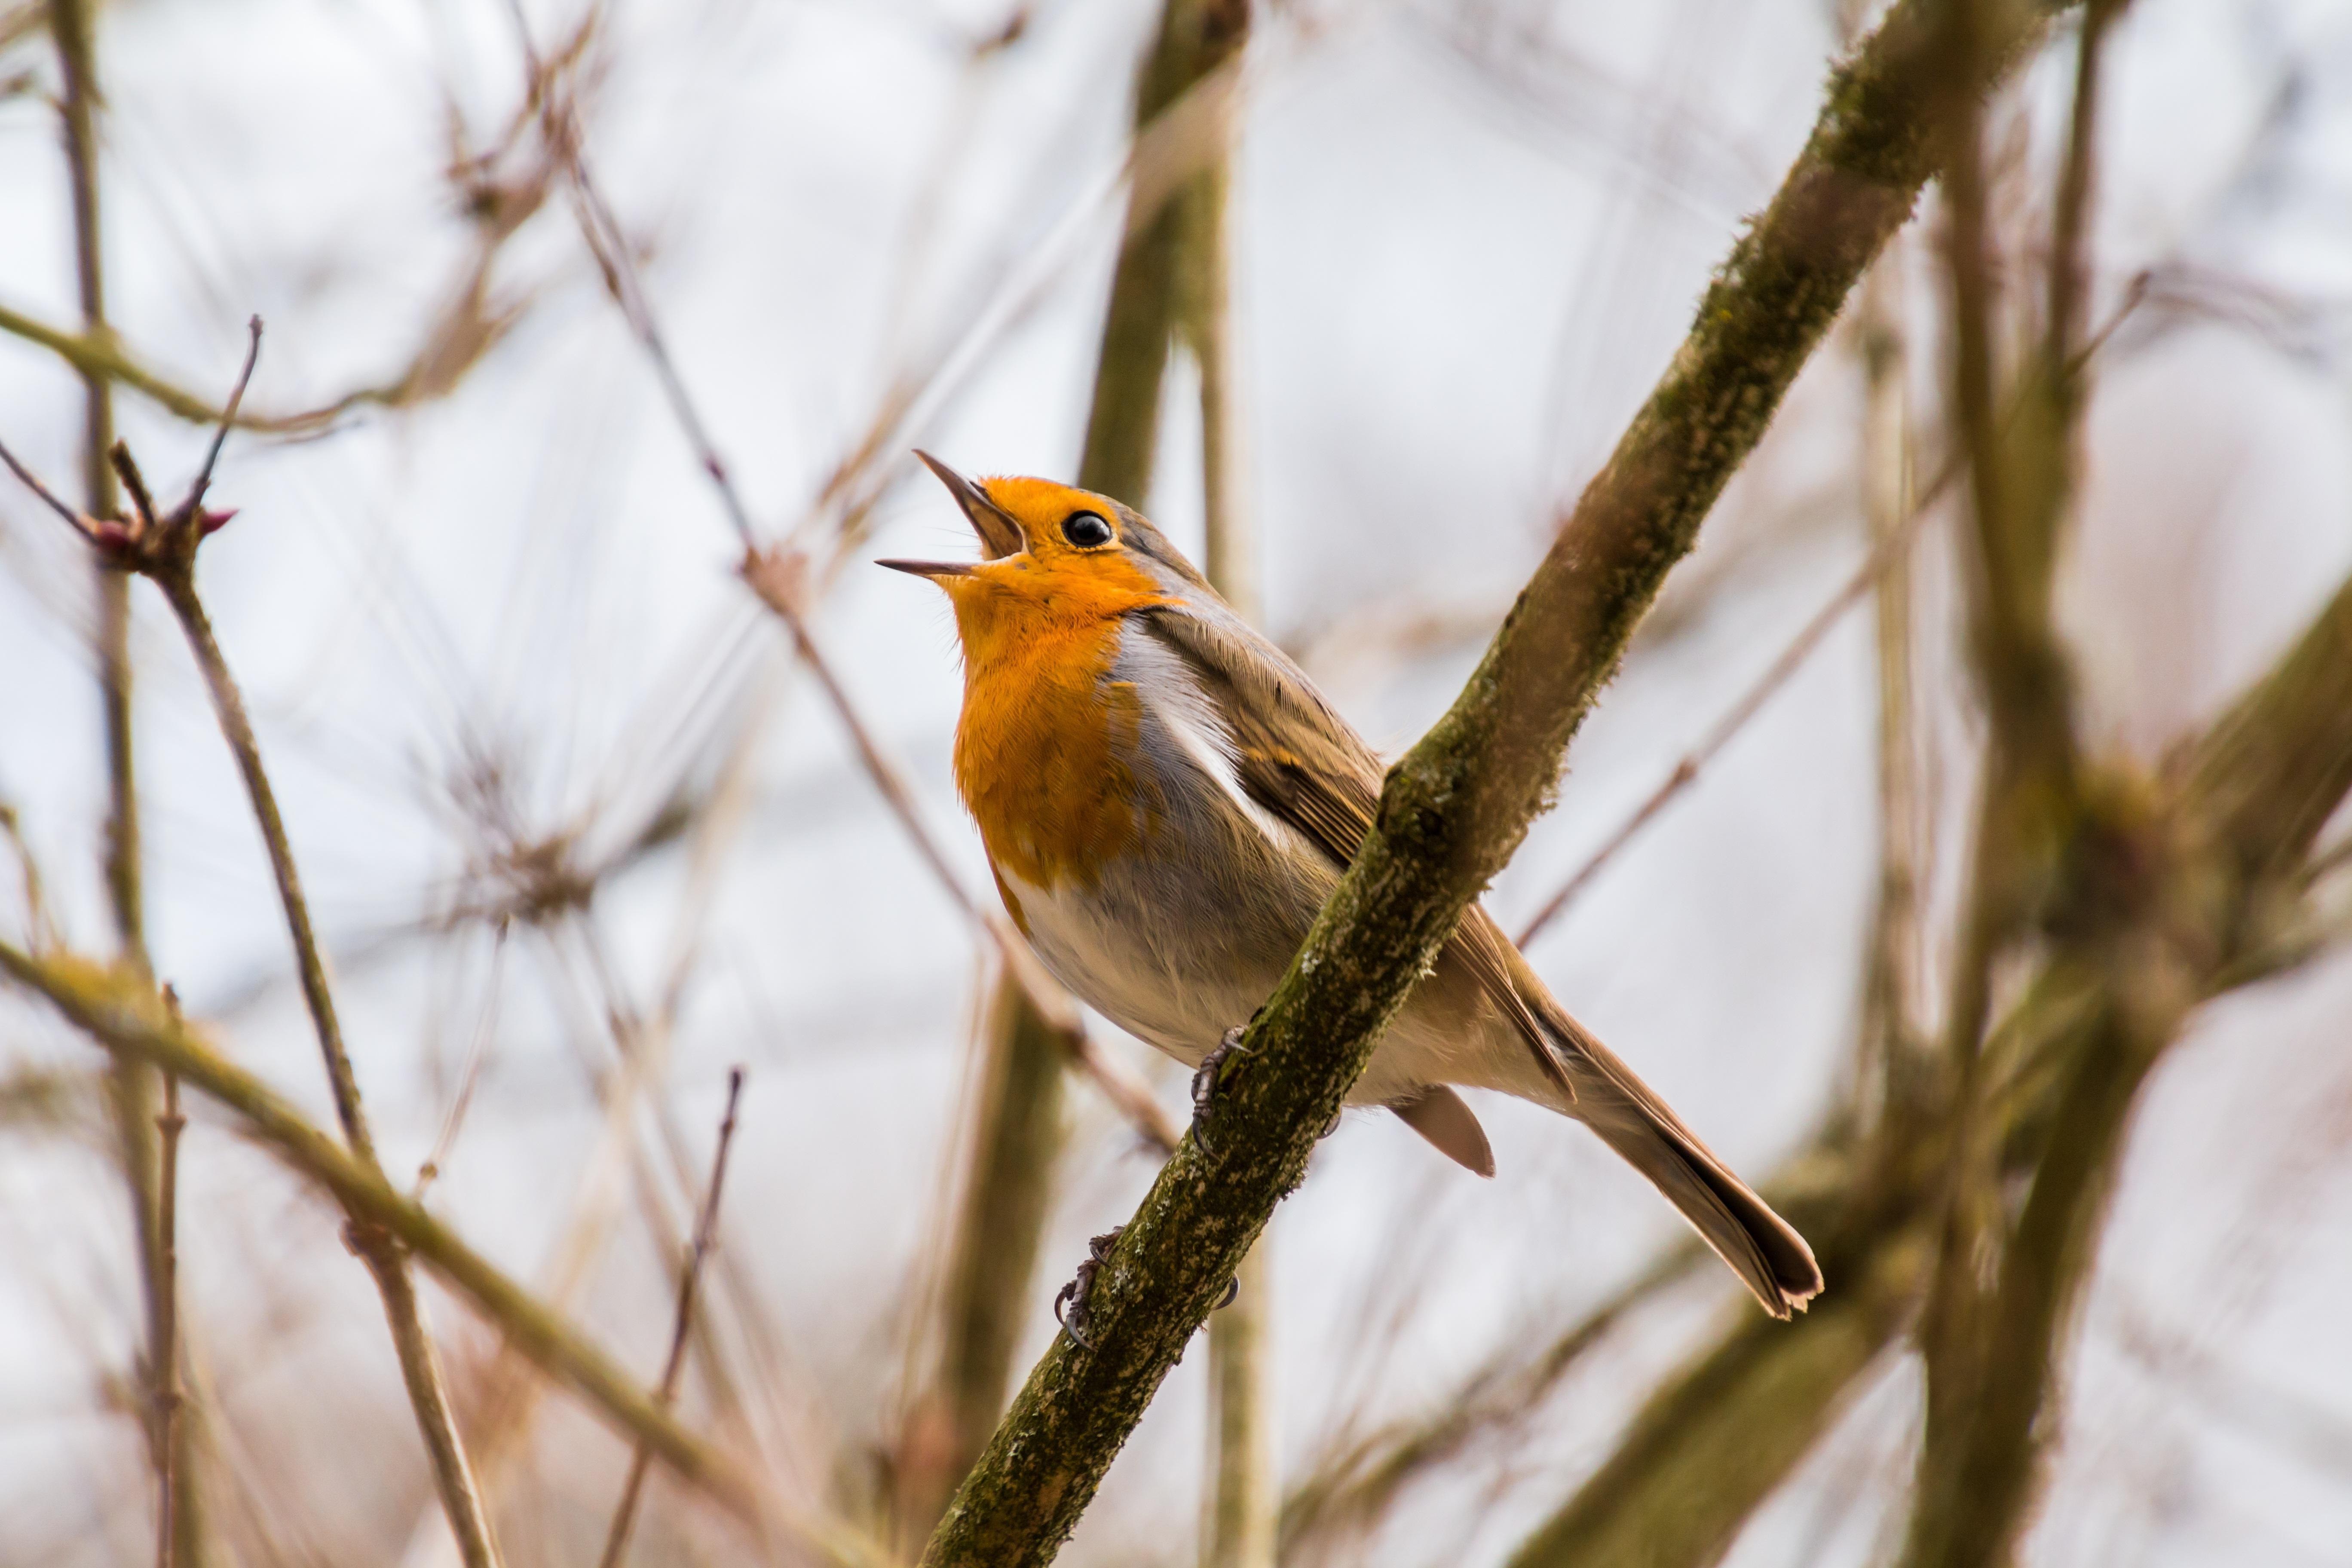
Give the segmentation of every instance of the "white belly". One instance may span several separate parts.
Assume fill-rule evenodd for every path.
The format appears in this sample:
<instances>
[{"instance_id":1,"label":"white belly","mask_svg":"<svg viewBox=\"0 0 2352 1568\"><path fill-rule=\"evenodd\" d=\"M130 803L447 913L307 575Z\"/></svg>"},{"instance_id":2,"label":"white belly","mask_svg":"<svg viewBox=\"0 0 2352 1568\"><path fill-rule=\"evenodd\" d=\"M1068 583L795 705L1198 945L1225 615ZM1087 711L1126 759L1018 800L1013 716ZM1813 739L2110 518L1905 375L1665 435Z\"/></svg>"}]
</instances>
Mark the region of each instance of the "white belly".
<instances>
[{"instance_id":1,"label":"white belly","mask_svg":"<svg viewBox=\"0 0 2352 1568\"><path fill-rule=\"evenodd\" d=\"M1050 891L1007 875L1005 881L1018 900L1033 947L1045 966L1073 994L1120 1027L1191 1067L1217 1044L1227 1029L1246 1022L1279 977L1279 967L1270 974L1215 942L1187 931L1179 911L1151 908L1128 896L1131 889L1102 885L1087 890L1068 884Z\"/></svg>"}]
</instances>

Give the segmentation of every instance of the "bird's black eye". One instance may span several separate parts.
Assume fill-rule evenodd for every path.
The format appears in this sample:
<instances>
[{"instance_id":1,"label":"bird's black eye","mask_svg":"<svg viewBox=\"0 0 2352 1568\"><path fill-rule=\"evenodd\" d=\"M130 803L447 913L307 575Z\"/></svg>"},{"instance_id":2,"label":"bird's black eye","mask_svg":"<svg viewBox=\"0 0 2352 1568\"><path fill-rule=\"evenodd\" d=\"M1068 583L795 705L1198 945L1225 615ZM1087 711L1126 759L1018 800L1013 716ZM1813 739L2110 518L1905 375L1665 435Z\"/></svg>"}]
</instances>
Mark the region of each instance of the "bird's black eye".
<instances>
[{"instance_id":1,"label":"bird's black eye","mask_svg":"<svg viewBox=\"0 0 2352 1568\"><path fill-rule=\"evenodd\" d=\"M1061 526L1064 536L1073 546L1082 549L1089 549L1108 543L1114 538L1114 532L1109 523L1101 516L1092 511L1078 511L1066 518Z\"/></svg>"}]
</instances>

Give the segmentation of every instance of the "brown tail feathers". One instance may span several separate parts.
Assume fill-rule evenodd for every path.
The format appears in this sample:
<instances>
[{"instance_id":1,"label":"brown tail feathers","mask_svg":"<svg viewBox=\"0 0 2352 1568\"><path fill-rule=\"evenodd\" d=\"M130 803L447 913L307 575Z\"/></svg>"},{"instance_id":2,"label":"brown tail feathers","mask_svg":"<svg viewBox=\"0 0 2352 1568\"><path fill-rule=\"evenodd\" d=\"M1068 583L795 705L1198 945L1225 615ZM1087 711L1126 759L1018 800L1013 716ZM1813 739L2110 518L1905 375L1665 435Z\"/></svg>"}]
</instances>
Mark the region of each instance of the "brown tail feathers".
<instances>
[{"instance_id":1,"label":"brown tail feathers","mask_svg":"<svg viewBox=\"0 0 2352 1568\"><path fill-rule=\"evenodd\" d=\"M1802 1237L1727 1168L1624 1063L1562 1013L1548 1017L1579 1095L1569 1113L1586 1122L1621 1156L1650 1180L1745 1283L1769 1314L1785 1321L1822 1289L1822 1278L1811 1250Z\"/></svg>"}]
</instances>

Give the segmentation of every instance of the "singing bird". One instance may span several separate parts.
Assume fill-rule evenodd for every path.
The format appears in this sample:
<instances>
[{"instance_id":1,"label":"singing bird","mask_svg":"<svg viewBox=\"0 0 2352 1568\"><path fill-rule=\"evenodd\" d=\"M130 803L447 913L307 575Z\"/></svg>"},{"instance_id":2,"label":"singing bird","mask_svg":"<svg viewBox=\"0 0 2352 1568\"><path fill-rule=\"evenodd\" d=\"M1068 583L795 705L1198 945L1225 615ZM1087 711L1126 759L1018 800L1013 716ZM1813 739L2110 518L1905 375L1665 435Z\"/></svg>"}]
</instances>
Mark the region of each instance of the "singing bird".
<instances>
[{"instance_id":1,"label":"singing bird","mask_svg":"<svg viewBox=\"0 0 2352 1568\"><path fill-rule=\"evenodd\" d=\"M923 453L978 535L983 561L878 563L932 580L949 595L963 653L964 695L953 751L954 779L979 828L1006 910L1055 979L1118 1026L1196 1069L1268 998L1373 820L1383 773L1375 754L1284 653L1244 624L1148 520L1110 498L1034 478L967 479ZM1454 1085L1501 1091L1582 1121L1658 1188L1775 1317L1786 1318L1822 1287L1808 1243L1730 1171L1635 1073L1564 1010L1483 909L1475 906L1378 1045L1349 1102L1389 1109L1445 1155L1482 1176L1495 1170L1486 1133Z\"/></svg>"}]
</instances>

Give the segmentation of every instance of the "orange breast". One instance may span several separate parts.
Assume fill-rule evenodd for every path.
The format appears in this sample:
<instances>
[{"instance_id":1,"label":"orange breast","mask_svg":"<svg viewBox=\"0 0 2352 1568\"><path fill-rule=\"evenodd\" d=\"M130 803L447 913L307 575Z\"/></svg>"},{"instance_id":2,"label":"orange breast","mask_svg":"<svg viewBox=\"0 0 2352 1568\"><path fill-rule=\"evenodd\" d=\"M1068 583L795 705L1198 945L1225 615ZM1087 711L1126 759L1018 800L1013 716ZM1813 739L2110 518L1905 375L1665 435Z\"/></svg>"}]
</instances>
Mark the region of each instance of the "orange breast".
<instances>
[{"instance_id":1,"label":"orange breast","mask_svg":"<svg viewBox=\"0 0 2352 1568\"><path fill-rule=\"evenodd\" d=\"M965 656L965 693L953 756L957 783L998 872L1041 888L1094 885L1105 861L1135 848L1150 832L1159 812L1151 784L1134 766L1142 708L1131 685L1109 679L1125 611L1158 598L1149 581L1096 582L1078 593L1066 577L1046 585L1013 563L992 563L952 587Z\"/></svg>"}]
</instances>

